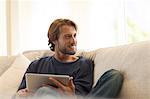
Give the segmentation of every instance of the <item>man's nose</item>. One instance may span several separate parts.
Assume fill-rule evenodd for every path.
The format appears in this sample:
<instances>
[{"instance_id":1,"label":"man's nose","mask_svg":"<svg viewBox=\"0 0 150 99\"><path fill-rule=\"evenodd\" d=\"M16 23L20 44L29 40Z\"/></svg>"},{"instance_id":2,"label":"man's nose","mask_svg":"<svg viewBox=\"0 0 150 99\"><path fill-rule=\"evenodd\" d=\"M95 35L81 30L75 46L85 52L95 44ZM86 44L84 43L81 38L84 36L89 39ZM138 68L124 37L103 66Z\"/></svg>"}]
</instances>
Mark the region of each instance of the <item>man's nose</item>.
<instances>
[{"instance_id":1,"label":"man's nose","mask_svg":"<svg viewBox=\"0 0 150 99\"><path fill-rule=\"evenodd\" d=\"M72 37L71 42L72 45L76 45L77 39L74 37Z\"/></svg>"}]
</instances>

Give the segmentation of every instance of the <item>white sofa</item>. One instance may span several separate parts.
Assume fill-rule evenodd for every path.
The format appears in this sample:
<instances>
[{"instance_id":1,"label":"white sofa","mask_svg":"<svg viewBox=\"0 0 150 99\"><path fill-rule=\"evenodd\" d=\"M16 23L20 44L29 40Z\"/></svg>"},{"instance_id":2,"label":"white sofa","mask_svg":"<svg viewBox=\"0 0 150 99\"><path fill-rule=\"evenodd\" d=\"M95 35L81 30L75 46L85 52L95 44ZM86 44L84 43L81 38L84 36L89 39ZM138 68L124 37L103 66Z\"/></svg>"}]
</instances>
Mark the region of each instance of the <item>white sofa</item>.
<instances>
[{"instance_id":1,"label":"white sofa","mask_svg":"<svg viewBox=\"0 0 150 99\"><path fill-rule=\"evenodd\" d=\"M119 98L130 99L150 99L150 48L150 41L143 41L145 42L141 42L130 44L120 46L105 48L101 48L93 51L87 52L81 51L77 53L77 55L81 55L85 57L89 58L93 60L95 65L94 79L95 83L99 77L106 71L112 68L115 69L120 70L124 75L124 81L122 89L119 95ZM54 54L51 51L47 50L36 50L34 51L28 51L18 55L19 56L10 56L12 57L2 56L0 58L0 97L9 96L13 95L20 83L22 77L26 69L30 63L30 61L32 61L41 57Z\"/></svg>"}]
</instances>

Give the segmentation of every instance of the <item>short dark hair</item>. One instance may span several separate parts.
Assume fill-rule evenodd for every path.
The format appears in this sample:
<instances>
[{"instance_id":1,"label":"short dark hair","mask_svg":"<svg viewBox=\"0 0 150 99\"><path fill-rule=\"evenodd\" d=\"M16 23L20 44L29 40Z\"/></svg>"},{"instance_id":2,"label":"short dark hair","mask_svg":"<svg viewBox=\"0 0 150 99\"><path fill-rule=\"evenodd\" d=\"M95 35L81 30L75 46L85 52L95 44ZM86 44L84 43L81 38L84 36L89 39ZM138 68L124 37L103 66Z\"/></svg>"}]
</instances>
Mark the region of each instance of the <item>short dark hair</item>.
<instances>
[{"instance_id":1,"label":"short dark hair","mask_svg":"<svg viewBox=\"0 0 150 99\"><path fill-rule=\"evenodd\" d=\"M54 20L50 26L48 32L48 36L47 34L48 38L48 44L51 50L54 51L55 51L55 43L54 45L53 41L58 39L60 32L60 28L64 25L66 25L73 26L77 32L77 25L72 21L68 19L57 19L55 20Z\"/></svg>"}]
</instances>

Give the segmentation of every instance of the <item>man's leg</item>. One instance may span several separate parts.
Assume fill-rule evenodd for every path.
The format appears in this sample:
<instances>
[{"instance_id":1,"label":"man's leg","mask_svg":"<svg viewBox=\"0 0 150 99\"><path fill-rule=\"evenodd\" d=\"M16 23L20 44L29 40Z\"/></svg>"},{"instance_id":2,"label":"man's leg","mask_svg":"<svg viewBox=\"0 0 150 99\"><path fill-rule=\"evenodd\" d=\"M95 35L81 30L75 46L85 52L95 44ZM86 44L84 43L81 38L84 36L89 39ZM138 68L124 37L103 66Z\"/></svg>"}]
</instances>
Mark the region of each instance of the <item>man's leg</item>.
<instances>
[{"instance_id":1,"label":"man's leg","mask_svg":"<svg viewBox=\"0 0 150 99\"><path fill-rule=\"evenodd\" d=\"M45 99L49 98L54 99L58 99L62 97L55 89L49 86L50 87L46 86L48 87L42 87L37 90L34 94L33 98L36 99Z\"/></svg>"},{"instance_id":2,"label":"man's leg","mask_svg":"<svg viewBox=\"0 0 150 99\"><path fill-rule=\"evenodd\" d=\"M95 86L88 95L90 97L100 97L109 98L113 98L117 96L120 91L120 90L122 86L123 80L123 76L119 71L112 69L104 73L98 81L96 85Z\"/></svg>"}]
</instances>

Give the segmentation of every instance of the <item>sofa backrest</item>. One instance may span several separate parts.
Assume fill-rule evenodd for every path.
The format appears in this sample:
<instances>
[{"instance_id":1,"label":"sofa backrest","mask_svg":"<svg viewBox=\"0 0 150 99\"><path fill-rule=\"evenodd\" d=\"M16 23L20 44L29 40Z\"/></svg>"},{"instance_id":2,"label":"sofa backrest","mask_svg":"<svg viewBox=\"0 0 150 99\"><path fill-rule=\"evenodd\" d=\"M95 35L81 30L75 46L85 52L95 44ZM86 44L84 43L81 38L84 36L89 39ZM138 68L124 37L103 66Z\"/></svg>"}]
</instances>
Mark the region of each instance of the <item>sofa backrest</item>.
<instances>
[{"instance_id":1,"label":"sofa backrest","mask_svg":"<svg viewBox=\"0 0 150 99\"><path fill-rule=\"evenodd\" d=\"M142 42L134 43L126 45L119 46L101 49L100 49L96 52L96 56L94 60L95 64L95 80L96 80L106 71L112 68L115 69L119 70L123 73L124 77L124 82L123 87L120 94L120 97L122 97L126 99L146 99L150 98L150 58L150 41L144 41Z\"/></svg>"},{"instance_id":2,"label":"sofa backrest","mask_svg":"<svg viewBox=\"0 0 150 99\"><path fill-rule=\"evenodd\" d=\"M23 55L27 57L30 61L32 61L36 59L38 59L45 56L51 56L55 53L53 51L49 50L30 50L32 51L27 51L23 52ZM83 51L79 50L81 51L76 51L78 52L74 55L78 56L82 56L86 58L88 58L92 60L94 60L95 56L95 51L92 51L88 52L81 50Z\"/></svg>"},{"instance_id":3,"label":"sofa backrest","mask_svg":"<svg viewBox=\"0 0 150 99\"><path fill-rule=\"evenodd\" d=\"M79 51L76 55L81 55L85 57L93 60L95 65L94 80L96 84L97 79L106 71L113 68L114 69L120 70L124 75L124 82L122 90L119 97L130 98L142 99L141 98L147 99L149 97L150 99L150 93L149 95L150 89L150 77L149 79L150 71L150 41L143 41L145 42L141 42L124 45L120 46L105 48L101 48L93 51L87 52L83 51ZM31 52L33 51L28 52L24 52L24 55L30 59L30 60L47 55L53 55L54 53L48 50L40 50L42 51L37 51ZM35 56L33 54L34 52Z\"/></svg>"},{"instance_id":4,"label":"sofa backrest","mask_svg":"<svg viewBox=\"0 0 150 99\"><path fill-rule=\"evenodd\" d=\"M78 51L76 55L81 55L94 61L95 67L94 78L95 84L97 80L105 71L106 71L113 68L114 69L120 70L124 75L124 81L122 89L119 97L122 97L126 99L132 98L137 99L149 99L150 97L150 93L149 95L150 89L150 45L150 41L143 41L145 42L140 42L131 44L113 47L106 48L102 48L92 51L88 52L82 51ZM53 55L54 53L48 50L36 50L32 51L28 51L23 53L30 61L32 61L39 58L44 56ZM11 57L0 57L0 75L5 71L14 60L15 58L15 56Z\"/></svg>"}]
</instances>

